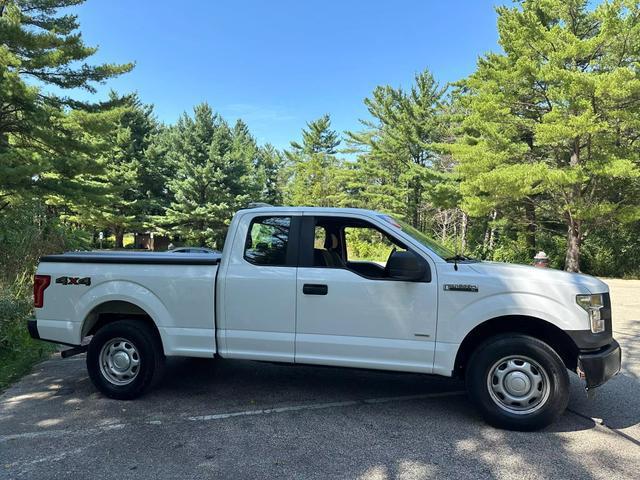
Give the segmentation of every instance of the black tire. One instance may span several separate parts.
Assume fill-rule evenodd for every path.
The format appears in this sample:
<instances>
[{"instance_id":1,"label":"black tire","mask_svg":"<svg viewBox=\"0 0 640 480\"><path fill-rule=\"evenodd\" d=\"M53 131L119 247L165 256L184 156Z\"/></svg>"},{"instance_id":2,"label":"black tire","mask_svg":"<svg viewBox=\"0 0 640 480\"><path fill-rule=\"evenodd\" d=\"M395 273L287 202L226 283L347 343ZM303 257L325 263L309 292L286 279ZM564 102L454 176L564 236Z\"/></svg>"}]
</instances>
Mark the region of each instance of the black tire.
<instances>
[{"instance_id":1,"label":"black tire","mask_svg":"<svg viewBox=\"0 0 640 480\"><path fill-rule=\"evenodd\" d=\"M144 322L137 320L119 320L108 324L98 330L89 344L86 359L89 376L96 388L108 397L121 400L128 400L137 398L159 382L164 372L165 358L161 342L156 332ZM113 370L115 362L111 362L112 367L109 367L109 361L104 362L103 349L109 351L109 346L124 351L120 355L126 359L121 362L128 367L123 376L119 370ZM110 361L114 358L105 353ZM137 365L131 366L136 361Z\"/></svg>"},{"instance_id":2,"label":"black tire","mask_svg":"<svg viewBox=\"0 0 640 480\"><path fill-rule=\"evenodd\" d=\"M569 379L566 367L557 353L547 344L535 338L519 334L508 334L490 338L476 349L469 360L466 370L466 384L469 395L486 421L495 427L512 430L530 431L540 429L549 425L566 409L569 398ZM508 396L516 391L524 395ZM511 401L522 398L526 401Z\"/></svg>"}]
</instances>

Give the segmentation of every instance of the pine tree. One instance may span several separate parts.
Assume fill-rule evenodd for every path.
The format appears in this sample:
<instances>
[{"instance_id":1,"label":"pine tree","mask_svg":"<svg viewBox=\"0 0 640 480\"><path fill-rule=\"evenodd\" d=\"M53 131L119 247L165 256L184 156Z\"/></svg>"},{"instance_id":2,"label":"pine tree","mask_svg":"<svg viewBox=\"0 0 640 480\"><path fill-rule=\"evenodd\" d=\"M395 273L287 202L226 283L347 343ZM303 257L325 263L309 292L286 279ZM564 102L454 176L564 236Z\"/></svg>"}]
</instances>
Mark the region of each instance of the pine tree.
<instances>
[{"instance_id":1,"label":"pine tree","mask_svg":"<svg viewBox=\"0 0 640 480\"><path fill-rule=\"evenodd\" d=\"M271 144L267 144L259 148L257 159L257 167L260 175L262 175L264 188L261 193L261 199L265 202L272 205L282 205L283 201L283 169L285 164L285 160L282 154Z\"/></svg>"},{"instance_id":2,"label":"pine tree","mask_svg":"<svg viewBox=\"0 0 640 480\"><path fill-rule=\"evenodd\" d=\"M307 123L307 129L302 130L302 143L291 142L292 150L285 152L289 163L288 172L289 176L286 188L286 202L292 205L319 206L335 206L340 191L339 178L337 174L342 164L336 156L336 149L341 141L337 132L331 129L331 123L329 115L325 115L314 121Z\"/></svg>"},{"instance_id":3,"label":"pine tree","mask_svg":"<svg viewBox=\"0 0 640 480\"><path fill-rule=\"evenodd\" d=\"M104 143L98 138L113 126L114 116L110 110L113 104L92 104L44 91L43 87L52 86L62 90L79 88L94 92L96 85L133 68L132 64L117 65L107 64L93 66L82 62L95 53L97 48L86 46L77 30L79 26L75 15L64 12L64 8L83 3L79 0L5 0L0 6L0 118L0 210L23 197L29 198L38 195L56 204L56 197L70 195L80 202L100 193L93 189L92 175L101 170L95 159Z\"/></svg>"},{"instance_id":4,"label":"pine tree","mask_svg":"<svg viewBox=\"0 0 640 480\"><path fill-rule=\"evenodd\" d=\"M171 132L167 157L175 171L175 177L167 183L173 199L162 222L167 230L199 245L222 246L226 228L234 212L245 205L253 198L257 198L262 187L257 172L257 147L245 124L239 120L233 129L205 103L195 107L193 118L183 115Z\"/></svg>"},{"instance_id":5,"label":"pine tree","mask_svg":"<svg viewBox=\"0 0 640 480\"><path fill-rule=\"evenodd\" d=\"M115 129L109 133L111 148L102 156L101 161L104 165L104 182L106 192L98 205L94 205L80 215L85 224L89 223L94 227L112 232L115 237L115 248L122 248L124 233L143 227L147 216L152 213L154 206L154 199L151 191L158 188L151 183L155 176L150 170L154 165L149 164L146 153L157 130L157 125L152 113L153 107L142 104L136 93L120 97L113 92L109 95L113 102L121 105L119 117Z\"/></svg>"},{"instance_id":6,"label":"pine tree","mask_svg":"<svg viewBox=\"0 0 640 480\"><path fill-rule=\"evenodd\" d=\"M590 229L612 222L629 221L639 218L638 191L640 142L637 133L640 126L640 74L637 67L640 61L640 8L636 2L623 0L603 3L594 8L583 0L523 0L513 7L498 7L498 27L503 54L489 54L479 60L477 71L460 85L459 100L464 116L462 123L465 134L452 150L460 165L465 210L474 215L485 215L497 209L519 206L532 234L543 215L550 219L552 227L559 219L564 225L566 240L565 268L570 271L580 271L580 245Z\"/></svg>"},{"instance_id":7,"label":"pine tree","mask_svg":"<svg viewBox=\"0 0 640 480\"><path fill-rule=\"evenodd\" d=\"M415 76L414 83L408 91L390 86L377 87L370 98L364 100L372 119L360 121L365 128L363 132L346 132L353 152L361 154L355 167L360 184L357 189L372 207L397 213L406 218L416 227L424 228L428 220L425 216L425 209L433 207L433 200L439 198L448 179L444 159L434 144L442 141L446 131L442 113L442 99L446 89L439 86L429 71L425 71Z\"/></svg>"}]
</instances>

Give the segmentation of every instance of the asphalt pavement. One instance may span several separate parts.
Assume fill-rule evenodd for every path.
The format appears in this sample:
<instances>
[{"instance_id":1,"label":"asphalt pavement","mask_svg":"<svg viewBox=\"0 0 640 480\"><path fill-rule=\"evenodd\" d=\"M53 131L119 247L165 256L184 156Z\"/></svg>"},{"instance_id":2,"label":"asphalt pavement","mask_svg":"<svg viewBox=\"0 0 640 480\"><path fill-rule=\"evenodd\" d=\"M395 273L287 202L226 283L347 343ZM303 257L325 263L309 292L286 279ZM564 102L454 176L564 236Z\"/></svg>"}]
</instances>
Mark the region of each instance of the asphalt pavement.
<instances>
[{"instance_id":1,"label":"asphalt pavement","mask_svg":"<svg viewBox=\"0 0 640 480\"><path fill-rule=\"evenodd\" d=\"M250 479L277 478L342 479L515 478L640 479L640 281L605 280L611 285L614 320L614 334L623 347L623 372L588 398L574 375L569 409L554 425L538 433L501 431L486 425L479 417L464 392L464 385L456 380L407 374L219 360L171 359L165 380L158 388L137 401L121 402L105 398L89 383L82 356L63 360L56 356L42 364L0 396L0 479L116 478L122 479L193 478Z\"/></svg>"}]
</instances>

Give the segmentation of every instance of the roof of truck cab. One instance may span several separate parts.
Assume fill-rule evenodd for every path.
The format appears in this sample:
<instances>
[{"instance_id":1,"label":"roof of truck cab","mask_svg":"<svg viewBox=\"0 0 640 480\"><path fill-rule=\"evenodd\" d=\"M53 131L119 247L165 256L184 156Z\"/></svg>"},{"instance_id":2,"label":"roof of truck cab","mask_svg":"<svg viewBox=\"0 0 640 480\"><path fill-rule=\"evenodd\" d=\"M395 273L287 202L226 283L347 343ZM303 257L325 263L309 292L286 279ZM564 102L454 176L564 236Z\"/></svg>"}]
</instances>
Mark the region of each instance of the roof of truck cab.
<instances>
[{"instance_id":1,"label":"roof of truck cab","mask_svg":"<svg viewBox=\"0 0 640 480\"><path fill-rule=\"evenodd\" d=\"M371 216L385 215L381 212L367 209L353 208L314 207L303 207L283 206L284 207L269 206L261 207L251 208L241 210L237 213L291 213L298 212L311 213L315 215L330 214L355 214Z\"/></svg>"}]
</instances>

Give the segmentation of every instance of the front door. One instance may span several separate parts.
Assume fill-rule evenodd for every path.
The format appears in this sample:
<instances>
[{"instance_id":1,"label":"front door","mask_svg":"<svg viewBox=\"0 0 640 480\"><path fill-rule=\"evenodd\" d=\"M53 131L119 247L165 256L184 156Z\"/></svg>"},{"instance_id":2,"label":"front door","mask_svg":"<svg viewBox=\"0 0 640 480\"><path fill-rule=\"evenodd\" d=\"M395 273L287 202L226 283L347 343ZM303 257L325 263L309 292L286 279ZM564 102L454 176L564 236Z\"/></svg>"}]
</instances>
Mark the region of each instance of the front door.
<instances>
[{"instance_id":1,"label":"front door","mask_svg":"<svg viewBox=\"0 0 640 480\"><path fill-rule=\"evenodd\" d=\"M375 225L368 220L355 217L323 217L304 217L301 235L300 263L297 280L296 362L420 372L428 373L432 372L436 327L437 295L434 265L421 253L433 276L428 280L413 282L395 280L388 275L385 268L388 257L394 250L409 248L397 239L380 224Z\"/></svg>"}]
</instances>

